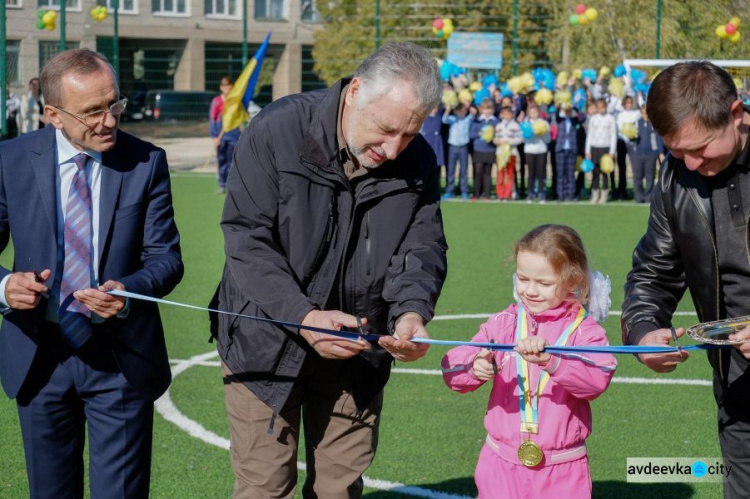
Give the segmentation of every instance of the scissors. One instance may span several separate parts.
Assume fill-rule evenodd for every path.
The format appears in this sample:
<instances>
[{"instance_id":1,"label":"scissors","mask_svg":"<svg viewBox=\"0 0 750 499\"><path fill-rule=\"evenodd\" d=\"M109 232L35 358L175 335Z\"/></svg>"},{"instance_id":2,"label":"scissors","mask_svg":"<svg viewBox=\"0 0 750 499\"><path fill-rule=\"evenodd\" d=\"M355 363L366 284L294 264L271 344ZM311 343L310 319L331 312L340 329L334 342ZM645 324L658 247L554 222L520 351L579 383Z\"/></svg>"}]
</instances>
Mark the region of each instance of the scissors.
<instances>
[{"instance_id":1,"label":"scissors","mask_svg":"<svg viewBox=\"0 0 750 499\"><path fill-rule=\"evenodd\" d=\"M672 339L676 347L679 349L680 347L678 343L678 338L676 332L676 331L673 325L670 326L670 331Z\"/></svg>"},{"instance_id":2,"label":"scissors","mask_svg":"<svg viewBox=\"0 0 750 499\"><path fill-rule=\"evenodd\" d=\"M495 352L491 349L491 363L494 375L497 376L499 372L495 356ZM490 343L493 344L495 343L495 339L490 339Z\"/></svg>"}]
</instances>

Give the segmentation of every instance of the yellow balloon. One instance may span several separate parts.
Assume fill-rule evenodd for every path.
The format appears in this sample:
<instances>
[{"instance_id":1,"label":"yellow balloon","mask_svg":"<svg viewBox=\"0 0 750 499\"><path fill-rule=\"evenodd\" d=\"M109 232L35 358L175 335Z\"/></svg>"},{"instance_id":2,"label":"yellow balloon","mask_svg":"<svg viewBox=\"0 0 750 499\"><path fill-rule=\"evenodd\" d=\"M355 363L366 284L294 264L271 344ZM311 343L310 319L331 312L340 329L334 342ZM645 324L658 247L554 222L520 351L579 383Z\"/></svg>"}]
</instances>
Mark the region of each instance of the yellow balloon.
<instances>
[{"instance_id":1,"label":"yellow balloon","mask_svg":"<svg viewBox=\"0 0 750 499\"><path fill-rule=\"evenodd\" d=\"M739 43L740 39L741 39L741 35L739 31L737 31L729 37L730 42L735 43Z\"/></svg>"},{"instance_id":2,"label":"yellow balloon","mask_svg":"<svg viewBox=\"0 0 750 499\"><path fill-rule=\"evenodd\" d=\"M42 17L42 21L43 21L45 25L50 25L48 24L54 23L55 19L56 16L54 11L47 11Z\"/></svg>"},{"instance_id":3,"label":"yellow balloon","mask_svg":"<svg viewBox=\"0 0 750 499\"><path fill-rule=\"evenodd\" d=\"M543 88L536 92L534 98L537 105L549 104L552 102L553 96L550 90L546 89L547 88Z\"/></svg>"},{"instance_id":4,"label":"yellow balloon","mask_svg":"<svg viewBox=\"0 0 750 499\"><path fill-rule=\"evenodd\" d=\"M433 35L437 35L438 31L438 29L433 26L432 29L432 31Z\"/></svg>"},{"instance_id":5,"label":"yellow balloon","mask_svg":"<svg viewBox=\"0 0 750 499\"><path fill-rule=\"evenodd\" d=\"M473 93L482 89L482 83L477 81L473 81L469 86L469 88Z\"/></svg>"},{"instance_id":6,"label":"yellow balloon","mask_svg":"<svg viewBox=\"0 0 750 499\"><path fill-rule=\"evenodd\" d=\"M608 87L609 92L613 95L620 98L624 97L624 86L622 81L618 78L614 78L610 80Z\"/></svg>"},{"instance_id":7,"label":"yellow balloon","mask_svg":"<svg viewBox=\"0 0 750 499\"><path fill-rule=\"evenodd\" d=\"M491 125L485 125L481 130L481 137L485 142L490 143L493 141L495 132L494 127Z\"/></svg>"},{"instance_id":8,"label":"yellow balloon","mask_svg":"<svg viewBox=\"0 0 750 499\"><path fill-rule=\"evenodd\" d=\"M524 86L522 81L520 77L514 77L509 80L508 81L508 88L515 94L517 94L522 93L523 87Z\"/></svg>"},{"instance_id":9,"label":"yellow balloon","mask_svg":"<svg viewBox=\"0 0 750 499\"><path fill-rule=\"evenodd\" d=\"M721 25L716 27L715 33L718 37L723 39L728 37L728 35L726 31L725 25Z\"/></svg>"},{"instance_id":10,"label":"yellow balloon","mask_svg":"<svg viewBox=\"0 0 750 499\"><path fill-rule=\"evenodd\" d=\"M53 31L55 28L56 27L54 22L52 22L45 25L45 28L50 31Z\"/></svg>"},{"instance_id":11,"label":"yellow balloon","mask_svg":"<svg viewBox=\"0 0 750 499\"><path fill-rule=\"evenodd\" d=\"M467 89L462 89L458 94L458 100L462 103L466 105L470 105L472 103L473 99L473 95L471 90Z\"/></svg>"},{"instance_id":12,"label":"yellow balloon","mask_svg":"<svg viewBox=\"0 0 750 499\"><path fill-rule=\"evenodd\" d=\"M572 94L568 91L560 91L555 94L555 101L558 106L569 106L572 102Z\"/></svg>"},{"instance_id":13,"label":"yellow balloon","mask_svg":"<svg viewBox=\"0 0 750 499\"><path fill-rule=\"evenodd\" d=\"M496 161L498 168L502 169L506 166L510 159L511 155L511 148L508 143L504 143L497 149L496 156Z\"/></svg>"},{"instance_id":14,"label":"yellow balloon","mask_svg":"<svg viewBox=\"0 0 750 499\"><path fill-rule=\"evenodd\" d=\"M443 28L443 37L444 39L448 39L451 35L453 33L454 29L453 25L449 25L445 24Z\"/></svg>"},{"instance_id":15,"label":"yellow balloon","mask_svg":"<svg viewBox=\"0 0 750 499\"><path fill-rule=\"evenodd\" d=\"M446 27L449 26L452 28L453 28L453 23L452 19L448 18L444 18L443 21L443 29L445 30Z\"/></svg>"},{"instance_id":16,"label":"yellow balloon","mask_svg":"<svg viewBox=\"0 0 750 499\"><path fill-rule=\"evenodd\" d=\"M614 170L614 162L612 158L609 154L604 154L601 159L600 166L601 172L605 174L611 174Z\"/></svg>"},{"instance_id":17,"label":"yellow balloon","mask_svg":"<svg viewBox=\"0 0 750 499\"><path fill-rule=\"evenodd\" d=\"M444 90L443 92L441 102L447 107L455 108L458 103L458 97L455 91L451 90Z\"/></svg>"},{"instance_id":18,"label":"yellow balloon","mask_svg":"<svg viewBox=\"0 0 750 499\"><path fill-rule=\"evenodd\" d=\"M567 83L569 76L567 72L565 71L561 71L557 76L556 81L556 85L561 88L565 86Z\"/></svg>"},{"instance_id":19,"label":"yellow balloon","mask_svg":"<svg viewBox=\"0 0 750 499\"><path fill-rule=\"evenodd\" d=\"M631 122L628 122L623 124L621 131L624 136L632 141L638 137L638 128L636 124Z\"/></svg>"},{"instance_id":20,"label":"yellow balloon","mask_svg":"<svg viewBox=\"0 0 750 499\"><path fill-rule=\"evenodd\" d=\"M739 28L741 24L740 18L735 16L730 19L729 24L731 24L735 26L737 28Z\"/></svg>"},{"instance_id":21,"label":"yellow balloon","mask_svg":"<svg viewBox=\"0 0 750 499\"><path fill-rule=\"evenodd\" d=\"M581 79L582 77L582 70L580 69L575 69L573 72L573 76L577 79Z\"/></svg>"},{"instance_id":22,"label":"yellow balloon","mask_svg":"<svg viewBox=\"0 0 750 499\"><path fill-rule=\"evenodd\" d=\"M593 21L597 19L598 15L598 11L594 8L587 8L583 17L583 18L588 20L589 21ZM582 24L586 24L580 21L582 21L580 17L579 16L579 20Z\"/></svg>"},{"instance_id":23,"label":"yellow balloon","mask_svg":"<svg viewBox=\"0 0 750 499\"><path fill-rule=\"evenodd\" d=\"M535 136L544 136L549 130L549 126L546 121L541 119L537 119L532 122L532 131Z\"/></svg>"},{"instance_id":24,"label":"yellow balloon","mask_svg":"<svg viewBox=\"0 0 750 499\"><path fill-rule=\"evenodd\" d=\"M48 11L49 14L51 14L51 19L53 23L55 21L57 17L57 13L54 11Z\"/></svg>"},{"instance_id":25,"label":"yellow balloon","mask_svg":"<svg viewBox=\"0 0 750 499\"><path fill-rule=\"evenodd\" d=\"M605 77L609 75L610 73L611 72L609 67L607 66L602 66L599 72L599 75L603 77Z\"/></svg>"},{"instance_id":26,"label":"yellow balloon","mask_svg":"<svg viewBox=\"0 0 750 499\"><path fill-rule=\"evenodd\" d=\"M590 19L585 15L581 15L578 19L579 19L579 24L581 25L587 25Z\"/></svg>"}]
</instances>

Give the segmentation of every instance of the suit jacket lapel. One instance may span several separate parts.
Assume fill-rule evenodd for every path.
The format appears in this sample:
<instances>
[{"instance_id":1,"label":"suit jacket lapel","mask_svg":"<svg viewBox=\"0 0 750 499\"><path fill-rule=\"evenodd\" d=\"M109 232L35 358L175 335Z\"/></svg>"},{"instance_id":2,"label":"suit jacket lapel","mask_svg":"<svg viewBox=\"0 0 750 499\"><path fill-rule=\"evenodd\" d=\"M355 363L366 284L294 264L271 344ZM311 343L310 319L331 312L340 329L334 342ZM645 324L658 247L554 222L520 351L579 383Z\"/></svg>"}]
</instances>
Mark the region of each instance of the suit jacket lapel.
<instances>
[{"instance_id":1,"label":"suit jacket lapel","mask_svg":"<svg viewBox=\"0 0 750 499\"><path fill-rule=\"evenodd\" d=\"M57 172L56 147L54 127L50 126L50 131L40 134L34 150L38 156L32 160L32 166L40 192L42 206L50 225L50 229L54 236L54 241L57 241L57 212L56 207L57 193L55 176Z\"/></svg>"},{"instance_id":2,"label":"suit jacket lapel","mask_svg":"<svg viewBox=\"0 0 750 499\"><path fill-rule=\"evenodd\" d=\"M117 156L117 145L114 151L103 154L101 168L100 204L99 225L99 241L98 245L100 274L104 267L102 257L111 237L111 229L114 213L119 201L120 190L122 182L122 172L119 168L114 168Z\"/></svg>"}]
</instances>

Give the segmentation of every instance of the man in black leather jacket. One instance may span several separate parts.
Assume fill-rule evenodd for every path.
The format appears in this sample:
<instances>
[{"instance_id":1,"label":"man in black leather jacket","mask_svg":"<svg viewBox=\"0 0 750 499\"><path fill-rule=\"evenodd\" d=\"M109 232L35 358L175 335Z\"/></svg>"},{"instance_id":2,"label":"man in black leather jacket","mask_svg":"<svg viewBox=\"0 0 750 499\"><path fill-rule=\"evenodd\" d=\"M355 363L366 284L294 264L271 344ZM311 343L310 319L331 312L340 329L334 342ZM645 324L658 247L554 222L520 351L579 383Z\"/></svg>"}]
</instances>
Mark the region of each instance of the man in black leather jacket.
<instances>
[{"instance_id":1,"label":"man in black leather jacket","mask_svg":"<svg viewBox=\"0 0 750 499\"><path fill-rule=\"evenodd\" d=\"M439 170L434 153L419 132L426 115L439 103L441 88L438 68L428 50L406 42L384 45L361 64L353 79L343 79L329 88L285 97L267 106L252 122L237 144L222 221L227 262L217 296L217 308L327 329L357 328L356 315L364 318L370 334L380 335L378 342L352 341L303 329L284 328L261 322L219 316L214 323L224 370L226 404L229 417L236 498L295 497L300 421L304 425L307 473L302 497L343 498L362 496L362 474L375 457L383 392L393 360L410 361L425 355L427 345L408 342L409 337L424 337L446 274L446 246L440 209Z\"/></svg>"},{"instance_id":2,"label":"man in black leather jacket","mask_svg":"<svg viewBox=\"0 0 750 499\"><path fill-rule=\"evenodd\" d=\"M670 66L655 79L649 93L647 112L671 153L662 167L652 201L647 231L633 253L633 267L626 281L622 322L624 343L636 345L669 345L671 318L685 291L689 289L700 322L750 315L750 243L748 237L748 221L750 217L750 108L743 106L731 77L722 69L705 61L693 61ZM749 341L728 350L709 350L708 356L714 372L714 393L718 407L719 436L725 465L732 466L732 471L724 482L724 498L747 497L750 485L750 346ZM677 353L639 355L640 361L655 372L670 372L689 357L685 351ZM750 339L750 329L735 334L736 339ZM680 327L676 332L678 337L685 333Z\"/></svg>"}]
</instances>

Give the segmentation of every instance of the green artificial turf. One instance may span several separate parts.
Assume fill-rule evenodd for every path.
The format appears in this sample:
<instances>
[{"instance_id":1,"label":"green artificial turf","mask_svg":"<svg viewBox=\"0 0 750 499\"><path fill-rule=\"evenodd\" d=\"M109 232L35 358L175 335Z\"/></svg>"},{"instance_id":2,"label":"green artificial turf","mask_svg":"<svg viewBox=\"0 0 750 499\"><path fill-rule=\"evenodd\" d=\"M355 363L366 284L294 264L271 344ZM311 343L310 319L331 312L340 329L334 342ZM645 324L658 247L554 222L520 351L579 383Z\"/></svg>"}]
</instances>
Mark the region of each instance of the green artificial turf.
<instances>
[{"instance_id":1,"label":"green artificial turf","mask_svg":"<svg viewBox=\"0 0 750 499\"><path fill-rule=\"evenodd\" d=\"M625 203L602 205L444 202L443 212L449 247L449 274L437 308L438 315L493 313L506 307L512 300L510 253L514 241L535 225L554 222L567 224L579 231L588 249L591 266L610 276L612 283L612 310L620 311L623 284L630 268L632 250L645 229L649 208ZM593 403L594 431L588 442L595 498L656 498L721 497L721 484L626 484L626 458L631 457L693 457L710 458L719 457L714 400L709 386L692 386L620 383L617 378L671 378L710 379L710 369L703 354L693 354L691 359L670 375L655 375L630 356L618 356L619 368L611 388ZM394 372L387 387L378 454L366 477L449 494L474 496L473 469L485 435L482 422L489 392L488 385L471 394L455 394L445 387L440 376ZM168 299L201 306L207 305L218 283L224 261L222 234L218 225L224 197L215 195L215 179L205 176L176 174L173 178L174 203L186 269L184 280ZM229 451L203 442L157 415L155 423L152 487L153 498L223 498L231 496L233 478ZM206 365L193 366L176 377L170 391L172 401L182 414L223 439L229 439L220 370L213 356ZM21 439L14 402L2 399L0 409L0 497L19 498L28 496ZM215 350L209 339L206 312L161 306L171 359L186 359ZM469 340L484 319L434 320L427 329L434 338ZM437 371L446 347L432 346L425 358L403 367ZM620 344L619 315L612 315L604 324L612 344ZM367 488L366 498L414 497L390 491ZM677 326L688 326L698 321L694 315L674 318ZM3 265L10 265L13 250L7 249L0 259ZM688 298L681 303L680 311L692 312Z\"/></svg>"}]
</instances>

